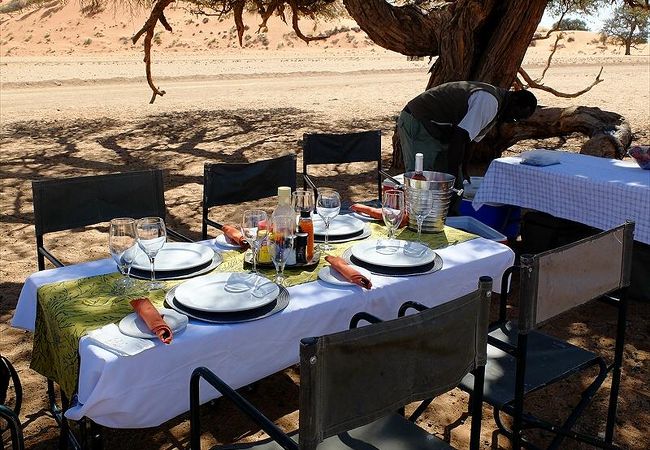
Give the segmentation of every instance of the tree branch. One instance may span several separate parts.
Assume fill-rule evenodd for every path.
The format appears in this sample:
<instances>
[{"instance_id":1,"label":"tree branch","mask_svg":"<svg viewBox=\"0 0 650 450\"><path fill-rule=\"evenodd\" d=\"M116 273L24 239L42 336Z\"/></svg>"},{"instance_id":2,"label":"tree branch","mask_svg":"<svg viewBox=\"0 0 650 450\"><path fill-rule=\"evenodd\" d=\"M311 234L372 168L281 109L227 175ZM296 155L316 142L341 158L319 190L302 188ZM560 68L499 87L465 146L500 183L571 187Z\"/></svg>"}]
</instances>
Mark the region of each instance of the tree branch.
<instances>
[{"instance_id":1,"label":"tree branch","mask_svg":"<svg viewBox=\"0 0 650 450\"><path fill-rule=\"evenodd\" d=\"M545 36L535 37L533 37L532 41L540 40L544 40L549 38L553 32L558 31L559 31L562 21L564 17L568 12L570 10L570 6L566 5L564 10L562 12L559 19L552 28L548 30Z\"/></svg>"},{"instance_id":2,"label":"tree branch","mask_svg":"<svg viewBox=\"0 0 650 450\"><path fill-rule=\"evenodd\" d=\"M549 55L546 65L540 77L536 80L534 81L537 83L541 83L545 75L551 64L552 59L557 49L559 41L563 38L563 33L560 32L556 37L556 39L551 52Z\"/></svg>"},{"instance_id":3,"label":"tree branch","mask_svg":"<svg viewBox=\"0 0 650 450\"><path fill-rule=\"evenodd\" d=\"M530 77L526 71L522 68L519 68L518 72L524 79L528 83L528 87L537 89L545 91L550 93L557 97L568 98L575 98L582 95L590 90L596 85L603 81L600 77L604 68L602 66L596 78L592 84L584 89L575 93L564 93L556 90L543 84L538 83Z\"/></svg>"},{"instance_id":4,"label":"tree branch","mask_svg":"<svg viewBox=\"0 0 650 450\"><path fill-rule=\"evenodd\" d=\"M163 96L166 92L155 86L151 74L151 42L154 35L154 31L156 24L160 21L164 28L171 32L172 30L164 15L164 10L173 0L158 0L152 9L149 17L143 26L131 39L134 45L144 33L145 34L144 45L144 53L145 51L144 61L146 65L146 75L147 81L153 93L150 103L154 103L156 96Z\"/></svg>"}]
</instances>

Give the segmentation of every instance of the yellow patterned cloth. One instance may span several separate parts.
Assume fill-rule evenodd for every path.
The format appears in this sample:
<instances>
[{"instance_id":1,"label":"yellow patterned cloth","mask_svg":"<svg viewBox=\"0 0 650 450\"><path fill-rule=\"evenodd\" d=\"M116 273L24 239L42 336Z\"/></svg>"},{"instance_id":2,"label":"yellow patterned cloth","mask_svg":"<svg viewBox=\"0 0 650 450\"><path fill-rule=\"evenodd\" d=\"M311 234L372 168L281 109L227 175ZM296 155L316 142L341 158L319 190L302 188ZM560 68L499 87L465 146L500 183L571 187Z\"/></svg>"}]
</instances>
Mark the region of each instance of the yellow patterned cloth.
<instances>
[{"instance_id":1,"label":"yellow patterned cloth","mask_svg":"<svg viewBox=\"0 0 650 450\"><path fill-rule=\"evenodd\" d=\"M135 288L126 295L116 293L113 287L122 276L117 273L66 281L44 285L39 288L33 350L31 362L31 368L58 383L69 399L76 392L79 370L79 339L89 331L99 328L110 323L116 323L133 311L129 303L132 298L145 295L158 307L163 307L165 291L185 281L179 280L165 282L165 290L145 292L146 281L138 281ZM478 236L446 226L443 232L432 234L422 234L422 240L433 249L440 248L472 239ZM327 265L322 254L318 265L307 268L286 268L285 273L287 287L317 280L319 269ZM245 254L235 251L222 252L223 262L213 272L241 272L250 268L244 261ZM337 256L360 241L333 244L334 249L328 253ZM387 237L385 227L371 223L371 238ZM406 229L398 230L397 238L407 240L416 240L418 234ZM258 267L263 275L272 278L276 270L268 267Z\"/></svg>"}]
</instances>

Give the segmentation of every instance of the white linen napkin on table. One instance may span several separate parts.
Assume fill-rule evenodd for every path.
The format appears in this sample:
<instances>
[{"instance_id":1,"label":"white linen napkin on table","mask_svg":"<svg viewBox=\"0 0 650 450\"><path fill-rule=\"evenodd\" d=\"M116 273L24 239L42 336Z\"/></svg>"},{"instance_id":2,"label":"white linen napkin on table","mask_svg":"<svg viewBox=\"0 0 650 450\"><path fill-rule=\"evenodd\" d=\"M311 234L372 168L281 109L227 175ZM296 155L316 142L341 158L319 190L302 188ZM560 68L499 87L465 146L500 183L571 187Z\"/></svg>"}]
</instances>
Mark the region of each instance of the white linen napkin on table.
<instances>
[{"instance_id":1,"label":"white linen napkin on table","mask_svg":"<svg viewBox=\"0 0 650 450\"><path fill-rule=\"evenodd\" d=\"M148 349L156 347L152 340L132 337L126 335L121 332L116 324L112 323L91 331L87 333L87 337L91 340L93 344L105 349L120 356L132 356Z\"/></svg>"}]
</instances>

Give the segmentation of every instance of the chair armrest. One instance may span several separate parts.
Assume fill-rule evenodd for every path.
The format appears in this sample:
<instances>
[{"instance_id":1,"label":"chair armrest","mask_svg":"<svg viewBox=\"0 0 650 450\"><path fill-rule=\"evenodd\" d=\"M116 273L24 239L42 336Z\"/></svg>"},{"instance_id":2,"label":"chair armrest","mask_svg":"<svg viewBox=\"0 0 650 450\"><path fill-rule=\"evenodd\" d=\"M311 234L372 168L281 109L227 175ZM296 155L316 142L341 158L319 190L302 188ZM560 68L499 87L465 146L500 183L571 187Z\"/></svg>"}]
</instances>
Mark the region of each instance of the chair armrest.
<instances>
[{"instance_id":1,"label":"chair armrest","mask_svg":"<svg viewBox=\"0 0 650 450\"><path fill-rule=\"evenodd\" d=\"M191 436L190 447L194 450L200 450L200 415L199 384L201 377L219 392L226 398L233 402L235 406L255 422L275 441L283 448L287 450L299 450L298 444L292 440L273 423L249 402L208 369L204 367L199 367L194 370L191 376L190 385L190 428Z\"/></svg>"},{"instance_id":2,"label":"chair armrest","mask_svg":"<svg viewBox=\"0 0 650 450\"><path fill-rule=\"evenodd\" d=\"M175 241L190 242L194 242L193 240L179 233L172 229L167 228L167 234L172 237Z\"/></svg>"},{"instance_id":3,"label":"chair armrest","mask_svg":"<svg viewBox=\"0 0 650 450\"><path fill-rule=\"evenodd\" d=\"M7 423L11 433L12 444L12 448L17 449L24 449L24 442L22 428L17 414L9 408L4 405L0 405L0 415Z\"/></svg>"},{"instance_id":4,"label":"chair armrest","mask_svg":"<svg viewBox=\"0 0 650 450\"><path fill-rule=\"evenodd\" d=\"M408 301L403 304L400 307L398 311L398 317L403 317L406 313L407 310L412 308L420 312L425 310L429 308L417 302L413 301Z\"/></svg>"},{"instance_id":5,"label":"chair armrest","mask_svg":"<svg viewBox=\"0 0 650 450\"><path fill-rule=\"evenodd\" d=\"M57 268L64 267L64 264L53 255L46 249L43 247L38 246L40 247L37 248L39 254L43 255L46 258Z\"/></svg>"},{"instance_id":6,"label":"chair armrest","mask_svg":"<svg viewBox=\"0 0 650 450\"><path fill-rule=\"evenodd\" d=\"M382 322L382 320L371 314L364 312L357 313L351 318L349 328L352 329L357 328L360 321L364 320L372 324Z\"/></svg>"}]
</instances>

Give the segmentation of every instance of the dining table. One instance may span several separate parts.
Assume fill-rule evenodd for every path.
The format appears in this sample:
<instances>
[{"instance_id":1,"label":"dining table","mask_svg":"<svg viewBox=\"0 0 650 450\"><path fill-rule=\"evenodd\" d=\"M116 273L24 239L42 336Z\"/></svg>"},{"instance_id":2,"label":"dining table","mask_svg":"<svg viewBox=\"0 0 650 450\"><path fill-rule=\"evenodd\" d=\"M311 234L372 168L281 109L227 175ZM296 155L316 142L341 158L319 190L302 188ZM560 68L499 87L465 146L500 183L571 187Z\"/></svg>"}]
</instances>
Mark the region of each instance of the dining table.
<instances>
[{"instance_id":1,"label":"dining table","mask_svg":"<svg viewBox=\"0 0 650 450\"><path fill-rule=\"evenodd\" d=\"M650 244L650 170L643 170L634 160L620 160L597 157L575 153L550 150L534 150L536 156L540 156L551 164L538 166L525 163L525 156L504 157L493 160L487 170L472 203L475 210L488 203L511 205L543 212L602 230L607 230L630 220L636 222L634 240L644 244Z\"/></svg>"},{"instance_id":2,"label":"dining table","mask_svg":"<svg viewBox=\"0 0 650 450\"><path fill-rule=\"evenodd\" d=\"M385 320L396 318L399 305L413 299L431 308L476 290L479 276L490 276L495 280L494 291L499 292L501 275L514 263L515 254L509 247L498 242L446 227L438 236L439 243L431 246L442 260L442 268L428 273L404 276L372 275L372 289L367 289L354 285L334 285L317 278L318 269L324 265L322 258L317 267L310 270L287 270L289 304L276 314L249 322L216 324L190 318L185 330L176 334L169 346L153 339L140 351L127 355L113 351L90 336L87 330L100 326L109 326L131 311L127 295L113 295L109 287L121 277L113 260L109 258L40 271L29 276L23 285L11 325L34 333L33 367L59 384L72 399L70 408L65 411L65 417L74 420L88 418L101 425L114 428L141 428L157 426L189 410L189 382L192 371L199 366L206 366L234 388L245 386L296 364L299 360L299 343L301 338L323 335L348 329L351 317L362 310ZM200 243L217 252L224 261L215 271L244 271L242 252L222 248L214 238ZM156 307L162 305L165 291L148 293ZM215 390L201 389L202 403L218 396ZM356 242L352 241L335 245L334 253L340 254ZM379 224L369 223L374 238L383 232Z\"/></svg>"}]
</instances>

